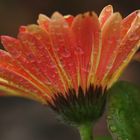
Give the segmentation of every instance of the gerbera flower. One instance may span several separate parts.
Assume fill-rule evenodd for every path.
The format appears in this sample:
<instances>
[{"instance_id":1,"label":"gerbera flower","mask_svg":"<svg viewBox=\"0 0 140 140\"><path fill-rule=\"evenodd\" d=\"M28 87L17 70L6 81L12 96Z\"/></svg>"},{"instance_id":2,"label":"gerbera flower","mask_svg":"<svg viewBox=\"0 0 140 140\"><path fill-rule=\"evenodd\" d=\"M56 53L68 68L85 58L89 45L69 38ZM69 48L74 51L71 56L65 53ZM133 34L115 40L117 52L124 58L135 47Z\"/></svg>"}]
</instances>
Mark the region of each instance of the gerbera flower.
<instances>
[{"instance_id":1,"label":"gerbera flower","mask_svg":"<svg viewBox=\"0 0 140 140\"><path fill-rule=\"evenodd\" d=\"M113 13L112 6L109 5L104 8L98 17L96 13L92 12L87 12L83 14L79 14L75 17L71 15L64 16L57 12L54 13L50 18L40 13L37 25L22 26L20 27L18 37L14 38L7 36L1 36L1 40L4 48L8 51L0 50L0 85L1 95L19 96L29 98L50 106L54 110L62 115L64 119L77 124L81 124L86 121L91 121L101 117L106 99L106 92L118 78L137 50L140 38L140 12L136 11L123 19L118 12Z\"/></svg>"}]
</instances>

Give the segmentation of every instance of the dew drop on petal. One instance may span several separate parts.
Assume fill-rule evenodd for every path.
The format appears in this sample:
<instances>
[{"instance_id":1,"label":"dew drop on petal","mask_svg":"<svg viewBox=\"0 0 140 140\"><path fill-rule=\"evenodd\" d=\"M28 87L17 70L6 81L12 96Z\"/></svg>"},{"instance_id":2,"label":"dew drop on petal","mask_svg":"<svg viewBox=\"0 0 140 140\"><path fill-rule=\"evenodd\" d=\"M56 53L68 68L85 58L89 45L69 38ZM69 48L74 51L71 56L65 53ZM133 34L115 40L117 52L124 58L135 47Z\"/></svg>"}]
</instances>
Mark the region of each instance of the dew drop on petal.
<instances>
[{"instance_id":1,"label":"dew drop on petal","mask_svg":"<svg viewBox=\"0 0 140 140\"><path fill-rule=\"evenodd\" d=\"M82 54L80 55L84 54L84 51L81 49L83 48L77 47L75 49L75 54Z\"/></svg>"},{"instance_id":2,"label":"dew drop on petal","mask_svg":"<svg viewBox=\"0 0 140 140\"><path fill-rule=\"evenodd\" d=\"M66 22L65 24L63 24L64 29L65 28L69 28L69 26Z\"/></svg>"},{"instance_id":3,"label":"dew drop on petal","mask_svg":"<svg viewBox=\"0 0 140 140\"><path fill-rule=\"evenodd\" d=\"M84 68L82 68L82 70L83 72L88 73L90 71L88 69Z\"/></svg>"},{"instance_id":4,"label":"dew drop on petal","mask_svg":"<svg viewBox=\"0 0 140 140\"><path fill-rule=\"evenodd\" d=\"M112 40L108 40L108 43L111 44L114 42Z\"/></svg>"},{"instance_id":5,"label":"dew drop on petal","mask_svg":"<svg viewBox=\"0 0 140 140\"><path fill-rule=\"evenodd\" d=\"M139 36L132 36L134 37L130 37L129 40L131 41L135 41L139 39Z\"/></svg>"},{"instance_id":6,"label":"dew drop on petal","mask_svg":"<svg viewBox=\"0 0 140 140\"><path fill-rule=\"evenodd\" d=\"M33 62L35 61L34 58L34 57L32 53L28 53L27 55L27 59L30 61L34 61Z\"/></svg>"}]
</instances>

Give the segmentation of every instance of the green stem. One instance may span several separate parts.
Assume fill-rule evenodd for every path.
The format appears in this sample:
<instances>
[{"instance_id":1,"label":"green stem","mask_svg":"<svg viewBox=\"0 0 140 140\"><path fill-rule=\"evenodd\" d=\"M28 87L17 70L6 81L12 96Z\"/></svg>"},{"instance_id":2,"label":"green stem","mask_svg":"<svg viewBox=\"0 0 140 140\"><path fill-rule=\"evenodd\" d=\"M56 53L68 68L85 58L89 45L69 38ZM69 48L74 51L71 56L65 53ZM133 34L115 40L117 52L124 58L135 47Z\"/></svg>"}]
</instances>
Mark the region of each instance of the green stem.
<instances>
[{"instance_id":1,"label":"green stem","mask_svg":"<svg viewBox=\"0 0 140 140\"><path fill-rule=\"evenodd\" d=\"M81 140L93 140L93 134L92 127L92 123L87 123L85 124L84 124L80 126L79 125L79 130L81 138Z\"/></svg>"}]
</instances>

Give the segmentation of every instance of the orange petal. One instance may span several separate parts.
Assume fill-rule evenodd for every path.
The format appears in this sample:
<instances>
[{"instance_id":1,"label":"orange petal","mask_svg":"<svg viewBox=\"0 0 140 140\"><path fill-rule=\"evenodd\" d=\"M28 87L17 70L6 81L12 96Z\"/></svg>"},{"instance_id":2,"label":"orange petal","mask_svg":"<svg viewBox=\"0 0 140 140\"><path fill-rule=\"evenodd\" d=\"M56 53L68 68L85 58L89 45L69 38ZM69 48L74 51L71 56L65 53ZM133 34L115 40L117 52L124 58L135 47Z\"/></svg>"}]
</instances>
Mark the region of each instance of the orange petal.
<instances>
[{"instance_id":1,"label":"orange petal","mask_svg":"<svg viewBox=\"0 0 140 140\"><path fill-rule=\"evenodd\" d=\"M46 53L44 44L40 41L34 36L28 32L20 34L20 39L22 42L24 46L28 46L31 50L32 51L38 66L43 76L44 75L48 81L48 82L50 85L51 86L56 90L57 90L61 87L59 87L61 83L60 80L58 73L56 69L56 65L55 64L51 59L47 51L47 53ZM29 41L26 41L27 40Z\"/></svg>"},{"instance_id":2,"label":"orange petal","mask_svg":"<svg viewBox=\"0 0 140 140\"><path fill-rule=\"evenodd\" d=\"M73 55L74 54L73 50L74 46L74 41L73 41L69 26L68 24L62 15L56 12L52 15L52 17L50 23L49 29L49 33L50 33L53 45L53 49L57 63L59 64L60 69L62 72L65 78L65 80L68 84L69 88L71 86L77 87L76 80L76 74L75 63Z\"/></svg>"},{"instance_id":3,"label":"orange petal","mask_svg":"<svg viewBox=\"0 0 140 140\"><path fill-rule=\"evenodd\" d=\"M27 51L29 50L29 47L26 46L26 49L24 48L23 47L19 41L19 40L6 36L2 36L1 39L4 46L12 56L22 67L37 83L37 86L39 86L43 93L48 93L48 94L50 93L49 89L48 85L47 87L44 83L43 84L44 78L40 72L39 72L37 68L38 68L35 61L34 62L34 57L31 56L33 56L31 51Z\"/></svg>"},{"instance_id":4,"label":"orange petal","mask_svg":"<svg viewBox=\"0 0 140 140\"><path fill-rule=\"evenodd\" d=\"M83 85L82 86L85 90L87 83L88 85L88 76L91 77L91 72L92 74L94 70L93 69L95 69L96 65L99 48L99 37L100 27L97 15L94 13L88 13L90 12L86 13L85 14L76 16L72 24L72 29L75 39L76 43L75 50L75 54L77 58L77 60L75 59L77 67L78 67L77 70L80 74L79 81L79 85ZM93 67L94 64L94 68Z\"/></svg>"},{"instance_id":5,"label":"orange petal","mask_svg":"<svg viewBox=\"0 0 140 140\"><path fill-rule=\"evenodd\" d=\"M105 23L113 13L113 9L112 5L107 5L109 6L104 7L99 16L99 18L101 29Z\"/></svg>"},{"instance_id":6,"label":"orange petal","mask_svg":"<svg viewBox=\"0 0 140 140\"><path fill-rule=\"evenodd\" d=\"M53 60L52 64L54 61L55 66L54 64L54 70L56 66L57 72L56 70L55 74L56 76L58 72L59 77L57 77L55 78L58 85L59 83L59 88L62 92L65 89L66 85L65 79L59 65L58 64L57 60L56 62L56 58L55 55L57 54L54 54L53 44L48 33L41 29L39 26L35 25L29 25L31 26L27 26L28 32L29 32L36 38L44 45L44 48L41 48L44 50L42 50L44 53L44 55L48 56L49 60L51 58ZM52 81L54 79L53 77Z\"/></svg>"},{"instance_id":7,"label":"orange petal","mask_svg":"<svg viewBox=\"0 0 140 140\"><path fill-rule=\"evenodd\" d=\"M48 29L49 24L50 20L50 18L43 14L39 14L38 20L37 21L40 27L47 31Z\"/></svg>"},{"instance_id":8,"label":"orange petal","mask_svg":"<svg viewBox=\"0 0 140 140\"><path fill-rule=\"evenodd\" d=\"M5 80L1 79L0 80L0 96L15 96L24 97L25 98L34 100L42 103L46 104L46 101L45 100L40 98L39 96L34 96L36 95L32 94L29 92L16 86L17 85L13 85L9 84L9 82Z\"/></svg>"},{"instance_id":9,"label":"orange petal","mask_svg":"<svg viewBox=\"0 0 140 140\"><path fill-rule=\"evenodd\" d=\"M111 83L110 85L117 80L120 75L122 71L127 65L130 61L133 56L138 49L139 48L138 44L139 46L140 34L140 15L137 15L137 16L133 22L129 30L122 41L116 58L112 68L110 72L109 71L109 76L113 77L112 78Z\"/></svg>"},{"instance_id":10,"label":"orange petal","mask_svg":"<svg viewBox=\"0 0 140 140\"><path fill-rule=\"evenodd\" d=\"M37 89L33 86L27 81L26 81L24 77L23 78L24 72L22 76L22 73L18 73L18 71L20 71L17 66L16 68L15 65L9 62L10 63L2 62L0 58L0 77L9 81L10 82L12 82L21 87L24 87L25 89L29 89L33 92L38 92L36 91Z\"/></svg>"},{"instance_id":11,"label":"orange petal","mask_svg":"<svg viewBox=\"0 0 140 140\"><path fill-rule=\"evenodd\" d=\"M96 75L96 79L97 81L95 82L99 83L103 80L106 75L111 68L111 66L112 66L117 53L119 43L120 35L120 29L121 21L122 19L120 14L118 13L114 13L108 20L103 27L102 32L102 47L101 52L100 59Z\"/></svg>"},{"instance_id":12,"label":"orange petal","mask_svg":"<svg viewBox=\"0 0 140 140\"><path fill-rule=\"evenodd\" d=\"M64 16L64 17L69 26L71 26L74 19L75 18L71 15L68 15Z\"/></svg>"},{"instance_id":13,"label":"orange petal","mask_svg":"<svg viewBox=\"0 0 140 140\"><path fill-rule=\"evenodd\" d=\"M136 18L138 11L135 11L122 20L121 27L121 39L123 39L123 38L126 34L131 26L132 23L135 18Z\"/></svg>"},{"instance_id":14,"label":"orange petal","mask_svg":"<svg viewBox=\"0 0 140 140\"><path fill-rule=\"evenodd\" d=\"M0 77L8 81L10 86L10 84L16 84L19 89L21 88L25 90L28 90L30 93L31 94L37 95L38 97L42 98L43 94L40 91L36 86L34 83L34 82L30 76L30 75L27 74L13 59L7 52L0 50Z\"/></svg>"}]
</instances>

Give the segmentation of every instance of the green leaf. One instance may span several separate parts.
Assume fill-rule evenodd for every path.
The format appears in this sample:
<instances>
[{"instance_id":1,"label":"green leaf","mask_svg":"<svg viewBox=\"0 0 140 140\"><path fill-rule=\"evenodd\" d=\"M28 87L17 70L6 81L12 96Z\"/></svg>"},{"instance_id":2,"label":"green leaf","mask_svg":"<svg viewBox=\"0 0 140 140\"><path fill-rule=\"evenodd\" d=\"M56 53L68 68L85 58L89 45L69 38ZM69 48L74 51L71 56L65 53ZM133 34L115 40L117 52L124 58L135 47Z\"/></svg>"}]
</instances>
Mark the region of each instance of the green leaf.
<instances>
[{"instance_id":1,"label":"green leaf","mask_svg":"<svg viewBox=\"0 0 140 140\"><path fill-rule=\"evenodd\" d=\"M130 83L121 81L121 82L116 83L109 91L107 105L107 121L108 127L111 133L114 140L139 140L140 138L140 88L137 86Z\"/></svg>"}]
</instances>

